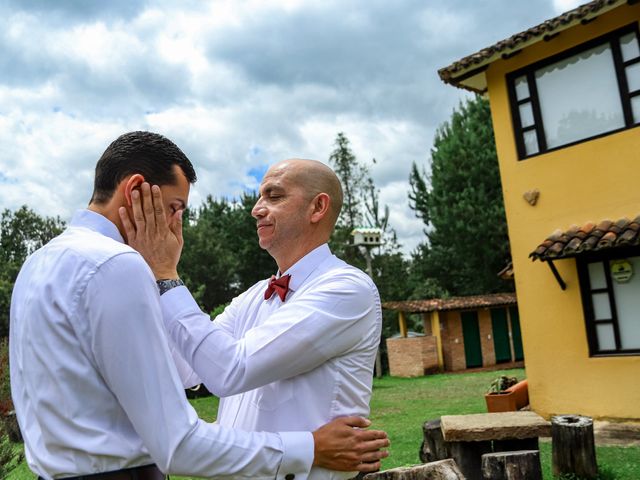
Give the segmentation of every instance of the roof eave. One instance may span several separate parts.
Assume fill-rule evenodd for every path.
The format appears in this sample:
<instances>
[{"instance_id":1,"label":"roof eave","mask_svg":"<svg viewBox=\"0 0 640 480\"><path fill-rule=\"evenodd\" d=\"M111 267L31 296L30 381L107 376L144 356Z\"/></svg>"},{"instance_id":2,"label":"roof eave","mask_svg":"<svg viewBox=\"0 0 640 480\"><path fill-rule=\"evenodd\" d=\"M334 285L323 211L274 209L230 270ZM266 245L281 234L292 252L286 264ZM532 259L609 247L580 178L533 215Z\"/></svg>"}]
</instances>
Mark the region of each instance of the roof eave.
<instances>
[{"instance_id":1,"label":"roof eave","mask_svg":"<svg viewBox=\"0 0 640 480\"><path fill-rule=\"evenodd\" d=\"M525 40L521 40L517 37L524 37L531 29L508 38L453 63L447 67L441 68L438 72L442 82L477 93L483 94L487 92L487 82L485 73L491 64L498 60L510 58L518 54L522 50L543 41L550 41L563 31L580 24L586 24L601 15L622 5L626 1L618 0L604 5L594 12L589 12L565 23L553 24L560 18L586 6L583 5L532 28L539 28L541 32ZM513 48L505 47L504 43L514 43ZM461 66L460 63L466 61L470 63L466 66Z\"/></svg>"}]
</instances>

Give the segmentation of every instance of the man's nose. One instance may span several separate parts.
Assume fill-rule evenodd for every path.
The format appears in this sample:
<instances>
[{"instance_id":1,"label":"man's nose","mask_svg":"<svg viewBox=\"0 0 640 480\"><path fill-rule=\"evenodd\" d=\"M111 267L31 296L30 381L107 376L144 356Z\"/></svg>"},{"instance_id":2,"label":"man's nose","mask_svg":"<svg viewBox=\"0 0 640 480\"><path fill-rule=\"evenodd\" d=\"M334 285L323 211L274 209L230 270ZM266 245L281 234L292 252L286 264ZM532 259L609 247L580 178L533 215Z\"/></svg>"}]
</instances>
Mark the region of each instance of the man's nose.
<instances>
[{"instance_id":1,"label":"man's nose","mask_svg":"<svg viewBox=\"0 0 640 480\"><path fill-rule=\"evenodd\" d=\"M253 217L257 219L262 217L266 215L265 211L266 209L263 204L260 198L256 203L252 209L251 214Z\"/></svg>"}]
</instances>

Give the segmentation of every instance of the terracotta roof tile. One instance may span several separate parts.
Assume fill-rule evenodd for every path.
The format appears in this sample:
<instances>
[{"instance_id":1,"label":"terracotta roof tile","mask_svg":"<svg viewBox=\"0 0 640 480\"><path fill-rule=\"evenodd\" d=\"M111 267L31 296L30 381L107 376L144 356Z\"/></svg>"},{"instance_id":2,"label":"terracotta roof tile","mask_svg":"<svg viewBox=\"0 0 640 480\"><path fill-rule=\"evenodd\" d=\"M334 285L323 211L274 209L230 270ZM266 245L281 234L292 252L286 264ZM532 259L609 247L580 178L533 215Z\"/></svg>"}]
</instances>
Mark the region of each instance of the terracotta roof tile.
<instances>
[{"instance_id":1,"label":"terracotta roof tile","mask_svg":"<svg viewBox=\"0 0 640 480\"><path fill-rule=\"evenodd\" d=\"M410 313L423 313L437 311L457 310L475 308L485 308L517 304L516 293L498 293L485 295L458 297L443 299L415 300L384 302L382 305L385 309Z\"/></svg>"},{"instance_id":2,"label":"terracotta roof tile","mask_svg":"<svg viewBox=\"0 0 640 480\"><path fill-rule=\"evenodd\" d=\"M640 245L640 214L632 221L624 217L615 222L608 220L603 220L595 226L592 222L585 223L582 227L572 226L565 233L558 230L554 232L528 255L534 260L550 260L571 257L585 252L625 246L635 246Z\"/></svg>"},{"instance_id":3,"label":"terracotta roof tile","mask_svg":"<svg viewBox=\"0 0 640 480\"><path fill-rule=\"evenodd\" d=\"M594 0L519 33L500 41L493 45L465 57L438 71L441 81L471 90L477 90L460 82L461 78L467 70L471 70L476 67L480 67L493 57L499 58L497 54L506 55L520 48L526 43L532 40L541 39L565 28L570 24L596 16L605 8L617 4L625 3L620 0Z\"/></svg>"},{"instance_id":4,"label":"terracotta roof tile","mask_svg":"<svg viewBox=\"0 0 640 480\"><path fill-rule=\"evenodd\" d=\"M634 239L638 237L638 233L640 230L640 216L638 216L626 226L625 230L619 235L619 239L618 241L620 245L629 245L633 243Z\"/></svg>"},{"instance_id":5,"label":"terracotta roof tile","mask_svg":"<svg viewBox=\"0 0 640 480\"><path fill-rule=\"evenodd\" d=\"M505 267L499 272L497 274L498 277L504 280L514 280L514 268L512 262L513 261L509 261Z\"/></svg>"}]
</instances>

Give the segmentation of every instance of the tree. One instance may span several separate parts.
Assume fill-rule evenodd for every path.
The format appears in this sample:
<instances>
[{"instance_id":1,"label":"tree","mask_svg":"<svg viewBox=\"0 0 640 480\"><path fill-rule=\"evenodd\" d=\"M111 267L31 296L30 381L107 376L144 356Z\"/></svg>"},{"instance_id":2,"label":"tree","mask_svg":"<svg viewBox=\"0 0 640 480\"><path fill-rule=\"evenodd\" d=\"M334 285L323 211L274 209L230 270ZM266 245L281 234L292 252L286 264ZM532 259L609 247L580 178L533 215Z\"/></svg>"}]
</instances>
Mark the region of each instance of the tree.
<instances>
[{"instance_id":1,"label":"tree","mask_svg":"<svg viewBox=\"0 0 640 480\"><path fill-rule=\"evenodd\" d=\"M349 229L349 232L362 223L362 200L368 184L369 172L367 167L359 162L351 151L348 138L341 131L337 136L335 143L336 148L330 155L329 161L341 182L343 190L343 205L341 213L337 223L337 227Z\"/></svg>"},{"instance_id":2,"label":"tree","mask_svg":"<svg viewBox=\"0 0 640 480\"><path fill-rule=\"evenodd\" d=\"M0 217L0 338L8 335L10 298L14 283L21 266L29 255L63 231L65 224L59 217L43 217L39 215L25 205L13 212L5 208Z\"/></svg>"},{"instance_id":3,"label":"tree","mask_svg":"<svg viewBox=\"0 0 640 480\"><path fill-rule=\"evenodd\" d=\"M258 245L256 230L256 224L250 213L257 199L256 193L244 193L238 201L220 200L208 196L198 209L187 212L183 233L185 242L179 267L181 275L193 293L194 297L205 311L210 312L220 305L228 303L231 299L257 282L271 275L276 269L275 263L269 254Z\"/></svg>"},{"instance_id":4,"label":"tree","mask_svg":"<svg viewBox=\"0 0 640 480\"><path fill-rule=\"evenodd\" d=\"M411 207L424 222L428 242L421 245L413 255L413 276L437 280L437 285L431 285L436 290L443 290L453 295L469 295L511 290L513 286L497 278L497 272L502 269L510 257L506 222L495 145L488 101L480 97L464 102L455 110L449 122L445 122L437 131L431 155L432 159L430 177L414 164L410 176L411 191L409 195Z\"/></svg>"}]
</instances>

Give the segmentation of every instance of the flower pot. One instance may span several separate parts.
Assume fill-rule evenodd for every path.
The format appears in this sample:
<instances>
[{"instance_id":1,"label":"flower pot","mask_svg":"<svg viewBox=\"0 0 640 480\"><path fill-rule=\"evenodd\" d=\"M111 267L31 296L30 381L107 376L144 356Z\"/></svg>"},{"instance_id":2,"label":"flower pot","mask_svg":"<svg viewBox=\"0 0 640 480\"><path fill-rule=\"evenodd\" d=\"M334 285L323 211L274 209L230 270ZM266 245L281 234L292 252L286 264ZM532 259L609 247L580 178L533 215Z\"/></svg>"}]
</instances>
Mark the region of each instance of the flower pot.
<instances>
[{"instance_id":1,"label":"flower pot","mask_svg":"<svg viewBox=\"0 0 640 480\"><path fill-rule=\"evenodd\" d=\"M515 401L517 411L518 410L528 405L529 403L528 388L528 384L527 380L523 380L509 388L505 391L513 392L515 396Z\"/></svg>"},{"instance_id":2,"label":"flower pot","mask_svg":"<svg viewBox=\"0 0 640 480\"><path fill-rule=\"evenodd\" d=\"M485 399L487 407L487 411L491 413L500 412L517 411L514 392L503 391L505 392L498 392L485 394Z\"/></svg>"},{"instance_id":3,"label":"flower pot","mask_svg":"<svg viewBox=\"0 0 640 480\"><path fill-rule=\"evenodd\" d=\"M488 412L501 412L516 411L524 407L529 404L528 391L528 384L527 380L523 380L501 392L484 394Z\"/></svg>"}]
</instances>

